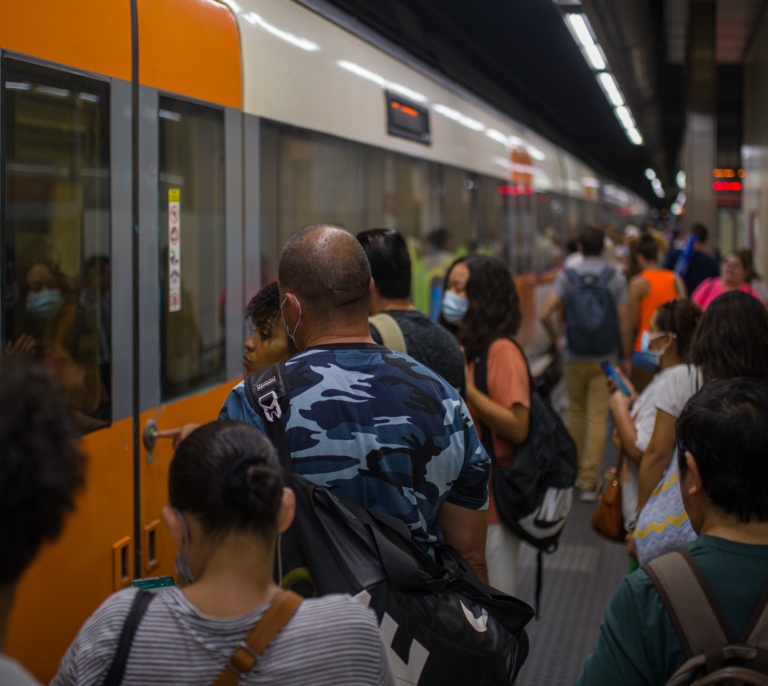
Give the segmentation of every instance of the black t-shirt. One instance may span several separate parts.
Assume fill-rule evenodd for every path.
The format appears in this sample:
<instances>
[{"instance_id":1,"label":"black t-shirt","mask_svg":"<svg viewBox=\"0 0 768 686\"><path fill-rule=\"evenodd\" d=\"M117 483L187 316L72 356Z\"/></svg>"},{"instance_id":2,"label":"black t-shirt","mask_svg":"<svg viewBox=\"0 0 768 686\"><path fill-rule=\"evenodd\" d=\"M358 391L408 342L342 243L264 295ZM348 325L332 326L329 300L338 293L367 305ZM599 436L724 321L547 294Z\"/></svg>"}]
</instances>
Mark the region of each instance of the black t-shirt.
<instances>
[{"instance_id":1,"label":"black t-shirt","mask_svg":"<svg viewBox=\"0 0 768 686\"><path fill-rule=\"evenodd\" d=\"M465 384L463 356L459 345L454 336L439 324L417 310L388 310L384 313L390 315L400 327L410 356L440 375L464 397ZM377 344L383 344L378 330L370 324L371 336Z\"/></svg>"},{"instance_id":2,"label":"black t-shirt","mask_svg":"<svg viewBox=\"0 0 768 686\"><path fill-rule=\"evenodd\" d=\"M705 253L695 249L692 254L688 269L686 274L683 278L690 298L694 290L706 279L719 276L720 270L717 261ZM674 269L676 263L682 250L674 249L668 255L663 266L668 269Z\"/></svg>"}]
</instances>

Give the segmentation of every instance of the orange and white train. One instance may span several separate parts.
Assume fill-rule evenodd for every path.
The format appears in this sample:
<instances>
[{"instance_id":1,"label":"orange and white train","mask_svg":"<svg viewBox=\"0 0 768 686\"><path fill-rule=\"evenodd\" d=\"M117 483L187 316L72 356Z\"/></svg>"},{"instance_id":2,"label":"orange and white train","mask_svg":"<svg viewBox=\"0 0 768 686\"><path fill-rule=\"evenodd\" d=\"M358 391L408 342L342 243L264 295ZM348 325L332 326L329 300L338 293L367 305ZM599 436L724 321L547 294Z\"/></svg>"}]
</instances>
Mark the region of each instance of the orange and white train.
<instances>
[{"instance_id":1,"label":"orange and white train","mask_svg":"<svg viewBox=\"0 0 768 686\"><path fill-rule=\"evenodd\" d=\"M478 249L507 259L522 290L528 337L532 334L535 274L559 261L564 241L585 221L605 221L647 214L643 201L321 0L43 0L4 3L0 28L1 79L0 332L3 347L31 336L36 354L54 367L86 432L87 482L59 540L46 546L20 582L4 649L47 683L80 626L107 596L139 577L173 574L174 548L160 521L172 451L169 443L142 439L150 419L161 429L212 420L241 372L245 304L275 274L280 248L291 234L307 224L330 222L354 231L395 226L407 236L414 262L413 302L434 314L445 267L456 254Z\"/></svg>"}]
</instances>

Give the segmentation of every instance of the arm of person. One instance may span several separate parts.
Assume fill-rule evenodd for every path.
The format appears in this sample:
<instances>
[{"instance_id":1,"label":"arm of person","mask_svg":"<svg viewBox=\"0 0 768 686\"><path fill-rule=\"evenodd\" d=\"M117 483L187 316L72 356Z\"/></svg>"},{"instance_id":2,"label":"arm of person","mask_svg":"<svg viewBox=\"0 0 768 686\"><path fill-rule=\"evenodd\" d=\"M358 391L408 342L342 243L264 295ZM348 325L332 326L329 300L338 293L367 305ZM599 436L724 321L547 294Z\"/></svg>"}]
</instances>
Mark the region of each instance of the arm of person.
<instances>
[{"instance_id":1,"label":"arm of person","mask_svg":"<svg viewBox=\"0 0 768 686\"><path fill-rule=\"evenodd\" d=\"M628 376L631 372L632 348L632 337L633 321L630 316L629 303L623 303L616 306L619 322L619 326L622 354L622 358L621 367Z\"/></svg>"},{"instance_id":2,"label":"arm of person","mask_svg":"<svg viewBox=\"0 0 768 686\"><path fill-rule=\"evenodd\" d=\"M643 452L636 447L637 439L637 430L630 414L631 399L620 391L616 390L612 395L610 401L610 407L622 445L625 454L635 462L639 464L643 456Z\"/></svg>"},{"instance_id":3,"label":"arm of person","mask_svg":"<svg viewBox=\"0 0 768 686\"><path fill-rule=\"evenodd\" d=\"M545 329L554 343L558 342L558 333L556 328L551 319L552 314L559 310L563 303L562 297L557 292L551 292L547 297L540 313L540 320Z\"/></svg>"},{"instance_id":4,"label":"arm of person","mask_svg":"<svg viewBox=\"0 0 768 686\"><path fill-rule=\"evenodd\" d=\"M466 387L467 401L487 427L498 436L516 445L523 443L528 438L530 419L530 409L519 403L515 403L511 408L504 407L477 389L468 377Z\"/></svg>"},{"instance_id":5,"label":"arm of person","mask_svg":"<svg viewBox=\"0 0 768 686\"><path fill-rule=\"evenodd\" d=\"M638 502L637 507L638 512L642 510L668 467L674 452L676 437L675 427L677 418L666 412L658 409L653 431L648 447L643 455L639 470Z\"/></svg>"},{"instance_id":6,"label":"arm of person","mask_svg":"<svg viewBox=\"0 0 768 686\"><path fill-rule=\"evenodd\" d=\"M482 582L488 584L488 576L485 553L487 530L487 510L475 510L466 508L445 500L441 505L436 521L442 530L445 543L453 547L471 565Z\"/></svg>"},{"instance_id":7,"label":"arm of person","mask_svg":"<svg viewBox=\"0 0 768 686\"><path fill-rule=\"evenodd\" d=\"M675 273L675 288L678 295L680 299L687 299L688 297L687 289L684 281L679 274Z\"/></svg>"}]
</instances>

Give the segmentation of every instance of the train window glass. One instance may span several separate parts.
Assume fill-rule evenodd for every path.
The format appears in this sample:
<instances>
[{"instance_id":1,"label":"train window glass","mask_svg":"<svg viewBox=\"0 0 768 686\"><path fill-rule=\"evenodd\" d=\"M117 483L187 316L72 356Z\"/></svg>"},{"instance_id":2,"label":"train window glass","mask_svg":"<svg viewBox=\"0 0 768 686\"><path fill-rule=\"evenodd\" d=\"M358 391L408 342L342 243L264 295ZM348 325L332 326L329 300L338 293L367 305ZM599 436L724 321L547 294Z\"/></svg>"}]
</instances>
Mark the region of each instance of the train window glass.
<instances>
[{"instance_id":1,"label":"train window glass","mask_svg":"<svg viewBox=\"0 0 768 686\"><path fill-rule=\"evenodd\" d=\"M159 104L159 220L161 298L161 397L164 401L225 380L225 207L224 126L223 111L161 96Z\"/></svg>"},{"instance_id":2,"label":"train window glass","mask_svg":"<svg viewBox=\"0 0 768 686\"><path fill-rule=\"evenodd\" d=\"M460 253L471 251L476 247L476 236L473 231L473 212L472 199L473 180L468 172L447 166L442 166L442 173L444 224L450 244Z\"/></svg>"},{"instance_id":3,"label":"train window glass","mask_svg":"<svg viewBox=\"0 0 768 686\"><path fill-rule=\"evenodd\" d=\"M276 279L280 251L283 244L280 239L279 230L279 126L270 122L262 121L260 128L260 219L261 285L263 286Z\"/></svg>"},{"instance_id":4,"label":"train window glass","mask_svg":"<svg viewBox=\"0 0 768 686\"><path fill-rule=\"evenodd\" d=\"M2 308L4 344L12 355L35 357L50 365L61 382L80 426L87 431L107 425L111 419L110 404L110 259L109 86L104 82L7 58L4 62L4 90L2 97L6 125L3 174L5 181L4 272Z\"/></svg>"},{"instance_id":5,"label":"train window glass","mask_svg":"<svg viewBox=\"0 0 768 686\"><path fill-rule=\"evenodd\" d=\"M504 224L504 193L508 187L506 183L490 177L480 176L475 178L473 191L476 199L478 234L478 250L495 256L507 262L508 258L508 249Z\"/></svg>"}]
</instances>

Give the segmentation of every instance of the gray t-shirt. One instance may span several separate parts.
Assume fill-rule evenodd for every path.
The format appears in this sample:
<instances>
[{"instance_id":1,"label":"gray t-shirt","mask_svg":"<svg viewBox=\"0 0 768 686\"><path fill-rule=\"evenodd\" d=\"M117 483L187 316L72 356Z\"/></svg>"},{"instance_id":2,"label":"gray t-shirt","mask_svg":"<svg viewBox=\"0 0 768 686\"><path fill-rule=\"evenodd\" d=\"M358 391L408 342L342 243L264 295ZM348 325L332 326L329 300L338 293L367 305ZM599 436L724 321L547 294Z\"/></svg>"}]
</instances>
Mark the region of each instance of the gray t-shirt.
<instances>
[{"instance_id":1,"label":"gray t-shirt","mask_svg":"<svg viewBox=\"0 0 768 686\"><path fill-rule=\"evenodd\" d=\"M272 642L254 669L240 682L244 686L264 685L297 686L395 686L374 613L347 595L329 595L320 598L304 600L298 610ZM222 618L205 615L189 602L181 590L174 587L158 592L138 627L127 664L122 686L141 686L165 684L207 686L215 682L231 655L265 612L268 602L240 616ZM113 659L121 632L136 591L128 588L109 597L86 622L64 657L52 686L78 685L82 686L101 683Z\"/></svg>"},{"instance_id":2,"label":"gray t-shirt","mask_svg":"<svg viewBox=\"0 0 768 686\"><path fill-rule=\"evenodd\" d=\"M1 653L0 654L0 685L5 686L41 686L39 682L25 669L16 661Z\"/></svg>"},{"instance_id":3,"label":"gray t-shirt","mask_svg":"<svg viewBox=\"0 0 768 686\"><path fill-rule=\"evenodd\" d=\"M607 286L615 305L621 305L629 302L627 282L625 275L616 269L612 277L608 282ZM573 270L581 276L599 276L608 265L599 258L594 256L587 256ZM567 294L573 286L564 270L557 277L554 284L554 292L565 302ZM566 345L563 357L564 361L586 361L598 359L615 358L616 355L602 355L597 357L572 353ZM617 338L617 347L619 342Z\"/></svg>"}]
</instances>

